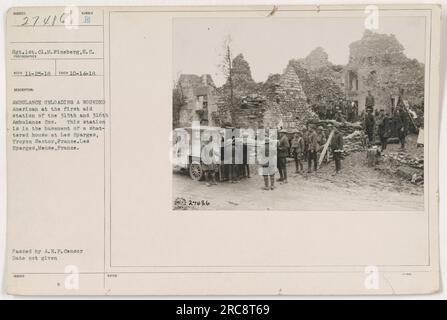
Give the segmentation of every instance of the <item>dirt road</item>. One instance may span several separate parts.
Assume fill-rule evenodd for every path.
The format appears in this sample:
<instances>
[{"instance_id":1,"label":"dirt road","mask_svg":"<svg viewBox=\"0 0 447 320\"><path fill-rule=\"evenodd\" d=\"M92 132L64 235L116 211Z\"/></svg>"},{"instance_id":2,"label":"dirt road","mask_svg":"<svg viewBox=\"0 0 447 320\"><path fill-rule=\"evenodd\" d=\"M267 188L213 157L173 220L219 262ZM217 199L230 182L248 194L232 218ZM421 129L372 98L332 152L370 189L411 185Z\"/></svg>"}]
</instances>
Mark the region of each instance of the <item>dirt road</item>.
<instances>
[{"instance_id":1,"label":"dirt road","mask_svg":"<svg viewBox=\"0 0 447 320\"><path fill-rule=\"evenodd\" d=\"M325 165L316 173L295 174L293 162L288 164L289 184L276 183L276 190L263 191L263 177L254 172L251 178L246 178L235 184L224 182L220 183L216 186L207 187L203 181L199 182L193 181L186 174L174 173L173 178L173 197L184 199L188 202L206 200L210 205L189 206L196 209L209 210L265 210L324 211L329 210L362 211L406 211L411 210L420 211L424 210L423 186L417 186L393 176L389 176L366 165L366 156L364 152L350 154L342 163L342 170L340 174L334 175L334 162ZM276 178L280 177L277 173Z\"/></svg>"}]
</instances>

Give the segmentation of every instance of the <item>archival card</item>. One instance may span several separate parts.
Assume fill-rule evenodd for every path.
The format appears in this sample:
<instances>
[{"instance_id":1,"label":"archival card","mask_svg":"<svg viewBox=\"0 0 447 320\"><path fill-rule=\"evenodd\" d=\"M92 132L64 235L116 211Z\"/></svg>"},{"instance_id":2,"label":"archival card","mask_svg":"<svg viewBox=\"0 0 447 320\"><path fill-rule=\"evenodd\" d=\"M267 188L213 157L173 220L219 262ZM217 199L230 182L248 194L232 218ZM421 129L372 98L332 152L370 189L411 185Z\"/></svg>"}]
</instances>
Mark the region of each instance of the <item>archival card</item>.
<instances>
[{"instance_id":1,"label":"archival card","mask_svg":"<svg viewBox=\"0 0 447 320\"><path fill-rule=\"evenodd\" d=\"M441 6L435 5L342 6L138 7L12 7L7 14L8 227L8 293L30 295L236 295L421 294L439 291L438 212L438 186L439 102Z\"/></svg>"}]
</instances>

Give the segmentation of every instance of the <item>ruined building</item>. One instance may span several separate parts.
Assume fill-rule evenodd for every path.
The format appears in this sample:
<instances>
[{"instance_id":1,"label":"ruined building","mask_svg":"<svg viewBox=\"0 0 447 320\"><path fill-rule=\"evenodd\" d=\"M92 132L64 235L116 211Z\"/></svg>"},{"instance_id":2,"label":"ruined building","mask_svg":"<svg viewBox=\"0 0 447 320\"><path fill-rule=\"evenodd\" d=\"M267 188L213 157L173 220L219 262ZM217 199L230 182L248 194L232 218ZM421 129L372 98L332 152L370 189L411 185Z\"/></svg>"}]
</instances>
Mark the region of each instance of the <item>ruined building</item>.
<instances>
[{"instance_id":1,"label":"ruined building","mask_svg":"<svg viewBox=\"0 0 447 320\"><path fill-rule=\"evenodd\" d=\"M329 103L332 101L337 101L340 99L345 99L345 93L343 89L343 67L333 64L329 61L328 56L324 49L320 47L317 47L304 58L300 59L293 59L289 61L289 65L293 67L299 78L306 96L309 104L314 105L321 103Z\"/></svg>"},{"instance_id":2,"label":"ruined building","mask_svg":"<svg viewBox=\"0 0 447 320\"><path fill-rule=\"evenodd\" d=\"M217 101L218 109L219 114L217 118L221 119L221 125L228 123L235 127L244 128L280 128L291 129L302 128L311 120L317 117L311 110L305 95L298 76L292 67L289 65L281 75L272 75L262 86L252 86L252 91L236 89L236 92L245 92L245 95L236 97L232 109L227 100L222 98Z\"/></svg>"},{"instance_id":3,"label":"ruined building","mask_svg":"<svg viewBox=\"0 0 447 320\"><path fill-rule=\"evenodd\" d=\"M257 83L253 80L249 64L241 54L235 57L232 62L231 78L221 88L216 88L210 76L181 75L178 81L173 95L174 127L190 126L192 121L200 121L203 125L222 126L230 126L242 128L274 128L299 129L318 118L312 110L314 106L342 103L346 100L357 102L360 113L364 108L366 95L370 90L375 98L376 109L384 109L388 111L397 103L399 92L403 93L403 97L413 108L423 120L424 74L424 65L416 60L410 59L405 56L403 47L394 35L379 34L369 31L365 31L363 38L350 44L350 54L348 66L332 65L324 48L318 47L304 58L290 60L282 74L271 74L264 83Z\"/></svg>"},{"instance_id":4,"label":"ruined building","mask_svg":"<svg viewBox=\"0 0 447 320\"><path fill-rule=\"evenodd\" d=\"M400 89L403 89L405 99L412 105L423 105L424 89L424 65L416 60L410 59L404 54L404 49L394 35L379 34L366 30L361 40L354 42L350 45L350 53L349 62L345 69L345 91L347 98L358 103L360 111L364 110L365 104L365 99L369 90L375 98L375 108L391 111L392 106L396 104Z\"/></svg>"},{"instance_id":5,"label":"ruined building","mask_svg":"<svg viewBox=\"0 0 447 320\"><path fill-rule=\"evenodd\" d=\"M182 74L179 78L175 86L173 93L173 128L191 126L193 121L199 121L201 125L215 125L212 115L217 111L216 98L217 94L216 87L210 75L203 75L201 76L189 74Z\"/></svg>"}]
</instances>

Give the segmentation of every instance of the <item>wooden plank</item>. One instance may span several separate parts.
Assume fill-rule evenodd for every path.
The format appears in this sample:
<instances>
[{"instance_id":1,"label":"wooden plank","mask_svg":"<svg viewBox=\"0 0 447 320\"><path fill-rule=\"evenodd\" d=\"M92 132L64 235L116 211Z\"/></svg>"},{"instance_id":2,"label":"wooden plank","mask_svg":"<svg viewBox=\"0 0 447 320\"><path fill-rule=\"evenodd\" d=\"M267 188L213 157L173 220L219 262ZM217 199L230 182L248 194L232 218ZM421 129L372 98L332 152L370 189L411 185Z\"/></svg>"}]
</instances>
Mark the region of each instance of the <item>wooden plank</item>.
<instances>
[{"instance_id":1,"label":"wooden plank","mask_svg":"<svg viewBox=\"0 0 447 320\"><path fill-rule=\"evenodd\" d=\"M325 144L322 152L321 152L318 164L320 166L326 154L331 141L334 133L334 129L333 129L330 134Z\"/></svg>"}]
</instances>

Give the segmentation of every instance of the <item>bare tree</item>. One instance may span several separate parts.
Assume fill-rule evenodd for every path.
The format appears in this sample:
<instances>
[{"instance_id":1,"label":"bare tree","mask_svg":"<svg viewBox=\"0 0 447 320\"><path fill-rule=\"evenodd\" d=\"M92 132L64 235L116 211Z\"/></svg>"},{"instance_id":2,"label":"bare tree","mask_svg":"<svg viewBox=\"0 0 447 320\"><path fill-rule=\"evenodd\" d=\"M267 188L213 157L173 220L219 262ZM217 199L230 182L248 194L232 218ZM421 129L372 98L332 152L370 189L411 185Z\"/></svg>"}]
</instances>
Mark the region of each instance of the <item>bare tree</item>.
<instances>
[{"instance_id":1,"label":"bare tree","mask_svg":"<svg viewBox=\"0 0 447 320\"><path fill-rule=\"evenodd\" d=\"M233 71L232 61L233 60L231 44L232 46L232 40L230 35L227 35L224 40L223 44L223 48L222 61L220 67L227 81L224 85L224 90L227 89L229 90L229 102L231 113L233 113L234 95Z\"/></svg>"}]
</instances>

